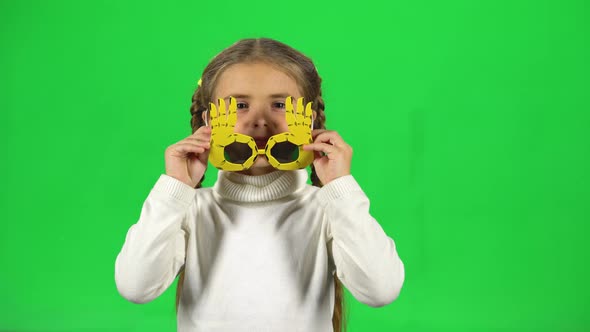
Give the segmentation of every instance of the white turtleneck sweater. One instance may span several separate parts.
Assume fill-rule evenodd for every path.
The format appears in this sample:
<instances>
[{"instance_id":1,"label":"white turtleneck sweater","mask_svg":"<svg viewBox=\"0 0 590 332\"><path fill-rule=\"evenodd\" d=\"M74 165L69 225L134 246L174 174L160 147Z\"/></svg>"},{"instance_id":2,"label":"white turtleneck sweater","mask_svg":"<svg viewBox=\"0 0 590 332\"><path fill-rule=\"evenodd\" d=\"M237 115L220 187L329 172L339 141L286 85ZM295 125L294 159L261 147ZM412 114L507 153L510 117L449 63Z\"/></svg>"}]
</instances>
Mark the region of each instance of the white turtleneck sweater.
<instances>
[{"instance_id":1,"label":"white turtleneck sweater","mask_svg":"<svg viewBox=\"0 0 590 332\"><path fill-rule=\"evenodd\" d=\"M396 299L404 282L404 266L397 253L394 242L369 213L369 201L352 175L337 178L322 188L307 185L307 173L305 169L296 171L278 171L260 176L248 176L220 170L215 187L195 189L169 176L162 174L147 197L137 223L131 226L115 264L115 281L120 294L131 302L144 303L153 300L168 288L183 268L185 273L177 319L178 331L332 331L332 317L334 302L334 272L357 300L371 306L383 306Z\"/></svg>"}]
</instances>

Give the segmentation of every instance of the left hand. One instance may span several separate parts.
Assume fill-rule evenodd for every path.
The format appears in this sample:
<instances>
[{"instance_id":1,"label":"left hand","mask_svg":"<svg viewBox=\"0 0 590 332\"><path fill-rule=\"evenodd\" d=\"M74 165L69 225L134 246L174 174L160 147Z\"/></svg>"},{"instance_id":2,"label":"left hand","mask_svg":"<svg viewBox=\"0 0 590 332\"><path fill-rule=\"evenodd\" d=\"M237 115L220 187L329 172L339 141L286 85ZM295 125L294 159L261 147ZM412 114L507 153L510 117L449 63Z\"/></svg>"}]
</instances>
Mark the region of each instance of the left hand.
<instances>
[{"instance_id":1,"label":"left hand","mask_svg":"<svg viewBox=\"0 0 590 332\"><path fill-rule=\"evenodd\" d=\"M352 147L347 144L340 136L337 132L323 129L317 129L312 131L313 143L309 144L303 146L303 150L310 151L314 151L314 159L313 163L317 174L321 182L325 185L339 177L351 174Z\"/></svg>"}]
</instances>

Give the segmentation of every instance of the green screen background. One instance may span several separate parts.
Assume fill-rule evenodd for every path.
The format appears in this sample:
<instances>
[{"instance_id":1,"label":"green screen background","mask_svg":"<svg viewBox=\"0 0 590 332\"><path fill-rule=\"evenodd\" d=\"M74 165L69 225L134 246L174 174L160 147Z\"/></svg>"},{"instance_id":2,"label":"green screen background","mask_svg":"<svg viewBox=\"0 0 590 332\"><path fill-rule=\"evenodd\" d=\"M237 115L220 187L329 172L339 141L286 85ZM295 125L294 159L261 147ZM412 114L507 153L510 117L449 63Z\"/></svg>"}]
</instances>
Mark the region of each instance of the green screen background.
<instances>
[{"instance_id":1,"label":"green screen background","mask_svg":"<svg viewBox=\"0 0 590 332\"><path fill-rule=\"evenodd\" d=\"M589 251L586 244L590 218L589 10L586 1L364 1L360 2L190 1L179 2L133 1L5 1L0 1L0 140L1 144L0 331L175 331L174 285L154 301L140 306L126 301L115 290L114 263L129 227L137 221L144 199L164 168L164 148L190 135L190 99L203 69L213 56L242 37L271 37L285 42L312 57L322 77L328 128L337 130L354 149L352 172L371 200L371 212L395 242L406 269L406 280L399 299L387 306L374 309L360 303L347 293L349 331L590 331ZM215 172L209 169L205 186L214 182Z\"/></svg>"}]
</instances>

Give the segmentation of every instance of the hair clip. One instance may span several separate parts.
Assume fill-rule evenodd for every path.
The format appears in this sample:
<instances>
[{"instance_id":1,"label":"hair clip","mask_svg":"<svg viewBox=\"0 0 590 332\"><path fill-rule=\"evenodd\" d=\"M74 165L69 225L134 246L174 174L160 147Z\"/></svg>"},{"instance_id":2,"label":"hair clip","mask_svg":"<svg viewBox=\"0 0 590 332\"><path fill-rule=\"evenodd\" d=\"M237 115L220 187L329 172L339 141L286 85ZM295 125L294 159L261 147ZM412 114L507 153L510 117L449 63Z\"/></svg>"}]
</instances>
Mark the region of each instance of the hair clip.
<instances>
[{"instance_id":1,"label":"hair clip","mask_svg":"<svg viewBox=\"0 0 590 332\"><path fill-rule=\"evenodd\" d=\"M209 127L208 119L209 111L209 110L207 109L203 111L204 115L205 125L205 127Z\"/></svg>"},{"instance_id":2,"label":"hair clip","mask_svg":"<svg viewBox=\"0 0 590 332\"><path fill-rule=\"evenodd\" d=\"M202 83L202 79L201 78L199 79L197 85L198 83L198 87L201 87Z\"/></svg>"}]
</instances>

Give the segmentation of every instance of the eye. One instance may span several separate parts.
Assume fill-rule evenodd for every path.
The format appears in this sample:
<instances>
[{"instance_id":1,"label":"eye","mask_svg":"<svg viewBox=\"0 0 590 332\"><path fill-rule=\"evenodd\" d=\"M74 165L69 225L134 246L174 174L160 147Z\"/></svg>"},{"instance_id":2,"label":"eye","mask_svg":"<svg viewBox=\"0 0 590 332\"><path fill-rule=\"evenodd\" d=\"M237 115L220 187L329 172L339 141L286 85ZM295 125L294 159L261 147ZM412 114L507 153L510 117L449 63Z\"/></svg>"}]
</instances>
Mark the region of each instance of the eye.
<instances>
[{"instance_id":1,"label":"eye","mask_svg":"<svg viewBox=\"0 0 590 332\"><path fill-rule=\"evenodd\" d=\"M242 102L237 102L236 104L236 108L239 110L247 109L248 105L246 103Z\"/></svg>"},{"instance_id":2,"label":"eye","mask_svg":"<svg viewBox=\"0 0 590 332\"><path fill-rule=\"evenodd\" d=\"M281 102L275 102L273 105L273 107L281 109L284 109L285 107L285 103Z\"/></svg>"}]
</instances>

